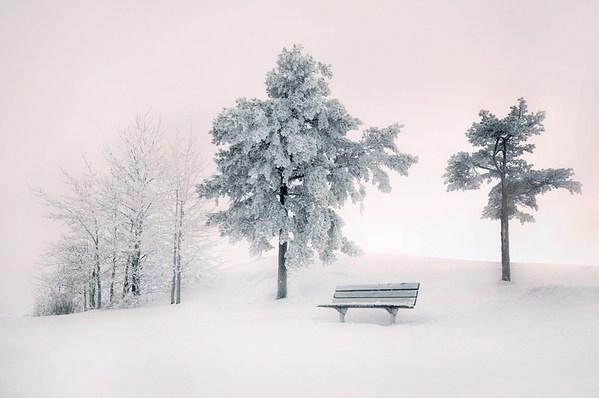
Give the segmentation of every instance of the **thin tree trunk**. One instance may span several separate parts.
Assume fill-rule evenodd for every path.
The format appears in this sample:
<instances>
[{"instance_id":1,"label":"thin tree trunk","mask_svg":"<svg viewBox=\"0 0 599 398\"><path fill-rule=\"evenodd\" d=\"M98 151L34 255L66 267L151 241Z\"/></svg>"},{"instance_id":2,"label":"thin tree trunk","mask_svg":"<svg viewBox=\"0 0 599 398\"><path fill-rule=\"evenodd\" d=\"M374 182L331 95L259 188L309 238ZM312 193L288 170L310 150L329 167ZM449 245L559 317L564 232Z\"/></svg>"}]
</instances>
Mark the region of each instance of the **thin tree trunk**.
<instances>
[{"instance_id":1,"label":"thin tree trunk","mask_svg":"<svg viewBox=\"0 0 599 398\"><path fill-rule=\"evenodd\" d=\"M173 270L171 284L171 298L170 302L171 304L175 304L175 300L176 282L176 272L174 267L173 265Z\"/></svg>"},{"instance_id":2,"label":"thin tree trunk","mask_svg":"<svg viewBox=\"0 0 599 398\"><path fill-rule=\"evenodd\" d=\"M141 236L143 225L141 219L138 224L135 232L135 236L134 251L132 260L131 265L131 291L134 296L141 296L141 265Z\"/></svg>"},{"instance_id":3,"label":"thin tree trunk","mask_svg":"<svg viewBox=\"0 0 599 398\"><path fill-rule=\"evenodd\" d=\"M141 294L140 287L140 272L139 268L140 262L140 255L138 245L138 243L135 244L135 249L131 264L131 291L134 296L138 296Z\"/></svg>"},{"instance_id":4,"label":"thin tree trunk","mask_svg":"<svg viewBox=\"0 0 599 398\"><path fill-rule=\"evenodd\" d=\"M182 237L183 218L184 214L183 205L182 199L179 203L179 214L178 225L177 248L176 276L176 303L180 305L181 299L181 264Z\"/></svg>"},{"instance_id":5,"label":"thin tree trunk","mask_svg":"<svg viewBox=\"0 0 599 398\"><path fill-rule=\"evenodd\" d=\"M124 276L123 283L123 297L124 299L129 292L129 265L131 261L131 255L129 255L125 264Z\"/></svg>"},{"instance_id":6,"label":"thin tree trunk","mask_svg":"<svg viewBox=\"0 0 599 398\"><path fill-rule=\"evenodd\" d=\"M111 279L109 293L109 300L110 304L112 304L114 299L114 287L116 272L116 260L113 256L113 264L111 274Z\"/></svg>"},{"instance_id":7,"label":"thin tree trunk","mask_svg":"<svg viewBox=\"0 0 599 398\"><path fill-rule=\"evenodd\" d=\"M112 248L112 268L111 272L110 293L110 304L114 303L113 302L114 296L114 289L116 273L117 257L117 241L118 237L117 222L117 212L116 207L113 213L113 225Z\"/></svg>"},{"instance_id":8,"label":"thin tree trunk","mask_svg":"<svg viewBox=\"0 0 599 398\"><path fill-rule=\"evenodd\" d=\"M84 284L83 291L83 311L86 312L88 308L87 301L87 290L85 285Z\"/></svg>"},{"instance_id":9,"label":"thin tree trunk","mask_svg":"<svg viewBox=\"0 0 599 398\"><path fill-rule=\"evenodd\" d=\"M101 270L99 248L98 240L98 236L96 234L95 251L96 282L97 296L97 303L96 307L101 309L102 305L102 301L101 278Z\"/></svg>"},{"instance_id":10,"label":"thin tree trunk","mask_svg":"<svg viewBox=\"0 0 599 398\"><path fill-rule=\"evenodd\" d=\"M95 298L96 296L96 286L95 277L96 279L95 273L95 269L94 267L91 274L91 278L88 273L89 297L89 308L93 310L96 306Z\"/></svg>"},{"instance_id":11,"label":"thin tree trunk","mask_svg":"<svg viewBox=\"0 0 599 398\"><path fill-rule=\"evenodd\" d=\"M96 283L97 295L96 308L102 308L102 290L101 283L100 262L98 258L96 265Z\"/></svg>"},{"instance_id":12,"label":"thin tree trunk","mask_svg":"<svg viewBox=\"0 0 599 398\"><path fill-rule=\"evenodd\" d=\"M109 299L111 304L113 303L114 293L114 287L116 272L116 252L114 248L113 247L112 264L111 278L110 287L110 292L109 290L110 299Z\"/></svg>"},{"instance_id":13,"label":"thin tree trunk","mask_svg":"<svg viewBox=\"0 0 599 398\"><path fill-rule=\"evenodd\" d=\"M178 230L177 232L178 224L178 215L179 211L178 190L176 192L176 198L175 221L175 229L173 237L173 263L172 270L171 293L171 304L175 304L175 297L177 278L176 280L177 266L177 248Z\"/></svg>"},{"instance_id":14,"label":"thin tree trunk","mask_svg":"<svg viewBox=\"0 0 599 398\"><path fill-rule=\"evenodd\" d=\"M179 264L178 267L176 278L177 278L176 285L176 304L180 304L181 300L181 268Z\"/></svg>"}]
</instances>

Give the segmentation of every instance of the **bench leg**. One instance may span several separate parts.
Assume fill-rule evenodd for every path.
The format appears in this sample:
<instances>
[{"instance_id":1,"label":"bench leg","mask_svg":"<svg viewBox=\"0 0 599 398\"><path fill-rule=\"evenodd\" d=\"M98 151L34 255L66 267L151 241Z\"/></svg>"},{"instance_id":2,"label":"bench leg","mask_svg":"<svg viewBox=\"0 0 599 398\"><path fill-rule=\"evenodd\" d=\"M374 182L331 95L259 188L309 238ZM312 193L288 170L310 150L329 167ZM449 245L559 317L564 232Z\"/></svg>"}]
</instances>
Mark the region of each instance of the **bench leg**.
<instances>
[{"instance_id":1,"label":"bench leg","mask_svg":"<svg viewBox=\"0 0 599 398\"><path fill-rule=\"evenodd\" d=\"M398 308L385 308L388 313L389 313L390 317L390 324L395 324L396 322L396 317L398 310Z\"/></svg>"},{"instance_id":2,"label":"bench leg","mask_svg":"<svg viewBox=\"0 0 599 398\"><path fill-rule=\"evenodd\" d=\"M339 322L345 322L345 315L347 311L347 308L335 308L339 313Z\"/></svg>"}]
</instances>

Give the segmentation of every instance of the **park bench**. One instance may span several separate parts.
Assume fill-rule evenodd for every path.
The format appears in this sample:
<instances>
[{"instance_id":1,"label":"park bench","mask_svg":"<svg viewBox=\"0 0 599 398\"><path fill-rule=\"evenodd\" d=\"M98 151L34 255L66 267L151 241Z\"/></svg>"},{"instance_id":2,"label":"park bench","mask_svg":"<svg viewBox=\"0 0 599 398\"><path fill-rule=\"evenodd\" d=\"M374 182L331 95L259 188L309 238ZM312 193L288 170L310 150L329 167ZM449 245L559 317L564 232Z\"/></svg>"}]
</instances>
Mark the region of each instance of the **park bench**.
<instances>
[{"instance_id":1,"label":"park bench","mask_svg":"<svg viewBox=\"0 0 599 398\"><path fill-rule=\"evenodd\" d=\"M335 291L331 304L320 305L317 307L333 308L339 312L339 321L344 323L346 311L350 308L379 308L384 309L389 313L391 325L395 323L397 313L400 308L412 309L416 304L420 283L386 283L387 284L352 285L338 286Z\"/></svg>"}]
</instances>

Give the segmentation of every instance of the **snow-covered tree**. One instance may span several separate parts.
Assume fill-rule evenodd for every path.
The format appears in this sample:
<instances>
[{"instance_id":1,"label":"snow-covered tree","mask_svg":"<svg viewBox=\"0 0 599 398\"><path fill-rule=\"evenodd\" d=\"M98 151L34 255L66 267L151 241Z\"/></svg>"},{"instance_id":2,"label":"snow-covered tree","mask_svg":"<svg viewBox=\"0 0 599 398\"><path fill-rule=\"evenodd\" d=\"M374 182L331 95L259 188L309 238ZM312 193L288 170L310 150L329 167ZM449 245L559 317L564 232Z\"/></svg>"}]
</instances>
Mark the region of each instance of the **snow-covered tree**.
<instances>
[{"instance_id":1,"label":"snow-covered tree","mask_svg":"<svg viewBox=\"0 0 599 398\"><path fill-rule=\"evenodd\" d=\"M149 299L156 294L164 294L170 289L173 302L181 302L181 287L206 276L214 267L216 242L212 228L206 226L207 203L196 196L193 188L202 181L203 164L193 140L177 134L168 140L157 122L146 115L137 117L134 125L121 132L120 142L105 152L110 172L98 175L86 161L84 174L77 178L65 172L65 194L58 198L52 198L39 190L35 191L49 208L50 218L64 223L66 228L62 236L45 254L43 263L47 264L40 277L40 291L36 313L50 314L99 308L108 302L109 306L126 305Z\"/></svg>"},{"instance_id":2,"label":"snow-covered tree","mask_svg":"<svg viewBox=\"0 0 599 398\"><path fill-rule=\"evenodd\" d=\"M112 306L120 297L116 294L117 276L122 275L120 264L126 261L128 252L127 235L128 226L123 215L123 206L121 198L121 190L117 179L112 176L106 177L102 180L100 191L100 199L104 224L103 234L105 243L103 257L104 262L108 264L110 271L110 280L108 293L109 297L109 302Z\"/></svg>"},{"instance_id":3,"label":"snow-covered tree","mask_svg":"<svg viewBox=\"0 0 599 398\"><path fill-rule=\"evenodd\" d=\"M123 298L131 295L135 297L140 296L144 283L151 287L153 280L144 281L144 267L150 258L149 254L153 249L153 245L147 232L152 217L155 212L154 204L160 191L158 185L159 176L162 171L162 152L161 147L162 131L159 123L145 115L136 117L135 124L121 133L120 142L113 151L108 151L107 156L111 166L111 176L114 186L118 191L114 193L119 199L119 204L116 209L120 214L122 220L123 230L122 238L127 244L125 265L123 275Z\"/></svg>"},{"instance_id":4,"label":"snow-covered tree","mask_svg":"<svg viewBox=\"0 0 599 398\"><path fill-rule=\"evenodd\" d=\"M362 202L365 197L364 183L371 182L384 192L391 191L387 169L406 175L410 166L416 162L416 157L400 152L395 142L401 127L395 124L385 128L367 128L358 142L348 138L347 133L358 128L360 121L349 114L338 100L329 98L330 91L328 81L332 77L331 68L303 53L301 47L295 46L291 50L284 49L279 56L276 68L267 74L266 83L267 99L238 99L235 107L223 110L214 121L212 131L213 143L221 147L216 155L217 173L198 187L200 197L211 198L227 197L229 201L228 209L212 213L209 217L209 223L219 226L221 234L248 241L254 255L273 249L272 239L278 236L278 278L277 299L287 296L287 267L312 261L315 251L322 261L332 261L335 250L354 255L359 249L341 234L342 220L336 212L350 198L354 203Z\"/></svg>"},{"instance_id":5,"label":"snow-covered tree","mask_svg":"<svg viewBox=\"0 0 599 398\"><path fill-rule=\"evenodd\" d=\"M511 281L509 246L509 220L516 217L521 223L533 222L534 218L529 211L538 209L536 196L554 189L563 188L572 193L581 193L581 184L571 178L575 172L566 168L537 170L521 156L534 151L535 145L527 141L530 137L541 134L544 130L543 122L545 117L545 112L529 112L525 99L521 97L506 117L500 119L488 111L483 110L479 113L480 121L473 123L466 135L472 146L479 149L474 152L458 152L450 157L444 178L448 191L480 189L481 184L498 181L490 190L488 203L482 213L484 218L500 219L501 235L502 281Z\"/></svg>"},{"instance_id":6,"label":"snow-covered tree","mask_svg":"<svg viewBox=\"0 0 599 398\"><path fill-rule=\"evenodd\" d=\"M44 263L49 269L39 278L40 285L36 299L36 315L55 315L90 309L90 299L94 297L95 281L92 277L92 270L94 262L94 254L90 247L89 239L85 235L71 232L66 234L58 241L52 244L45 254Z\"/></svg>"},{"instance_id":7,"label":"snow-covered tree","mask_svg":"<svg viewBox=\"0 0 599 398\"><path fill-rule=\"evenodd\" d=\"M164 246L164 251L172 253L171 281L170 285L171 297L171 304L179 304L181 300L181 293L184 275L188 279L196 277L214 266L215 257L214 252L216 244L212 228L206 225L206 216L207 212L205 200L198 198L195 194L195 186L202 181L205 167L195 142L192 136L177 133L169 141L166 147L165 168L161 181L162 193L161 208L162 230L165 234L165 241L170 244Z\"/></svg>"},{"instance_id":8,"label":"snow-covered tree","mask_svg":"<svg viewBox=\"0 0 599 398\"><path fill-rule=\"evenodd\" d=\"M49 209L49 217L54 220L61 221L68 229L68 234L80 241L80 247L87 247L89 260L87 263L90 271L89 280L89 288L87 292L90 308L102 308L102 280L101 265L102 261L101 222L100 218L101 208L96 174L89 162L85 161L85 174L80 178L76 178L65 172L63 172L68 191L62 198L52 198L39 190L37 193Z\"/></svg>"}]
</instances>

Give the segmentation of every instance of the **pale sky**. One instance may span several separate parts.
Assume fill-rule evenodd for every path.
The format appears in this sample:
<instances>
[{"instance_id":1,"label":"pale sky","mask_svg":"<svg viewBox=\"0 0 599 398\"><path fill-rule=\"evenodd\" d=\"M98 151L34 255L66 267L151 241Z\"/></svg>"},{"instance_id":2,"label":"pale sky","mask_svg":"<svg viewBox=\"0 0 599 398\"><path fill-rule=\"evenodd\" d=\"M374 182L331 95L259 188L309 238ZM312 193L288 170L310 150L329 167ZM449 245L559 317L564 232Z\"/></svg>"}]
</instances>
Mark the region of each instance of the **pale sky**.
<instances>
[{"instance_id":1,"label":"pale sky","mask_svg":"<svg viewBox=\"0 0 599 398\"><path fill-rule=\"evenodd\" d=\"M499 223L479 219L488 191L447 193L441 179L448 157L456 151L469 149L464 133L483 108L503 116L519 96L527 99L531 110L546 110L546 133L534 139L538 149L531 159L537 167L572 167L583 184L583 195L572 196L565 192L551 192L540 198L536 224L511 223L511 253L513 262L599 264L599 186L597 153L599 141L595 120L599 102L599 1L238 1L175 1L56 1L38 2L1 0L0 15L0 316L26 313L33 303L34 277L38 271L44 247L57 237L59 229L44 217L45 211L32 195L29 187L39 186L51 193L61 193L60 168L75 172L82 170L82 154L102 168L102 151L137 114L149 110L161 118L166 129L192 130L208 155L214 151L208 133L213 117L239 97L264 97L264 79L282 48L297 43L317 59L333 66L332 94L368 127L400 123L405 125L398 142L401 149L420 156L409 177L392 177L393 193L385 195L371 190L362 213L352 205L343 210L346 234L369 252L384 252L433 257L499 260ZM239 259L246 259L243 245L233 249Z\"/></svg>"}]
</instances>

